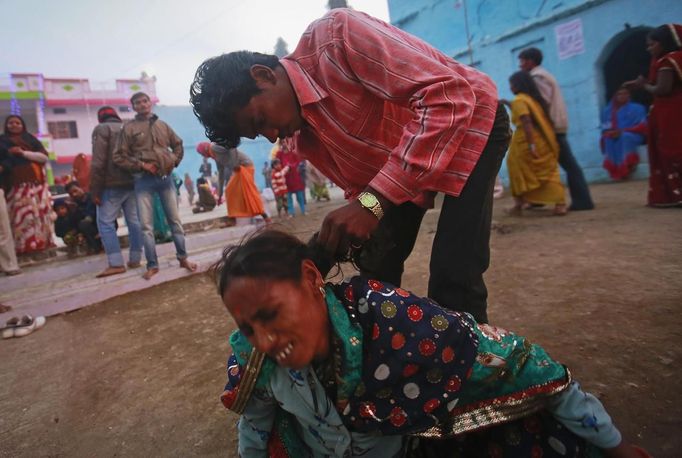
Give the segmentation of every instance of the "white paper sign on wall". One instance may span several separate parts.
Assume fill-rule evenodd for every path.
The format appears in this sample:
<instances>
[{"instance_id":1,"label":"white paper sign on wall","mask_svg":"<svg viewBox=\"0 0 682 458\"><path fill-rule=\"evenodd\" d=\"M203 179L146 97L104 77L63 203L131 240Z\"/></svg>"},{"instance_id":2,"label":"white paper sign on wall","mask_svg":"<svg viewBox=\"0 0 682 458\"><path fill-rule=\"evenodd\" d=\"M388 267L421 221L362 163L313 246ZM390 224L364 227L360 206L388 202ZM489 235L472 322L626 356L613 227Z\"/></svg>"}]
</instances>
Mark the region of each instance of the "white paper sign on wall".
<instances>
[{"instance_id":1,"label":"white paper sign on wall","mask_svg":"<svg viewBox=\"0 0 682 458\"><path fill-rule=\"evenodd\" d=\"M574 19L574 20L555 26L555 32L559 58L562 60L584 53L585 49L584 44L584 40L581 19Z\"/></svg>"}]
</instances>

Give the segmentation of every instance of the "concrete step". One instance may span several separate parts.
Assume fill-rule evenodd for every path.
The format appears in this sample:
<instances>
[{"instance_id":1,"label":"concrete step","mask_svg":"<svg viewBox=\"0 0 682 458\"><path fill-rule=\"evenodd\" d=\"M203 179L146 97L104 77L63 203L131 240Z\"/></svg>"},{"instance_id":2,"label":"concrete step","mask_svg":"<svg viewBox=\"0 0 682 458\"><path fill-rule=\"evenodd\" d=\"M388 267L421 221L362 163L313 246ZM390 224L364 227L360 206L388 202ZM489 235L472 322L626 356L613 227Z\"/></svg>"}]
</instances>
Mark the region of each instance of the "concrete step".
<instances>
[{"instance_id":1,"label":"concrete step","mask_svg":"<svg viewBox=\"0 0 682 458\"><path fill-rule=\"evenodd\" d=\"M193 274L179 267L173 243L157 244L160 272L150 280L143 280L144 267L129 270L123 274L102 278L95 278L96 273L104 269L107 265L105 254L73 259L65 259L26 268L22 275L0 279L0 302L13 307L12 311L0 315L0 327L9 317L27 314L49 316L74 310L97 303L115 296L147 288ZM188 234L186 238L186 247L190 259L199 265L198 272L204 272L217 260L226 245L237 242L247 234L257 228L258 225L241 223L237 226Z\"/></svg>"},{"instance_id":2,"label":"concrete step","mask_svg":"<svg viewBox=\"0 0 682 458\"><path fill-rule=\"evenodd\" d=\"M19 266L23 268L38 264L42 264L46 262L55 262L70 259L92 257L85 253L85 247L81 247L78 253L70 255L67 247L58 240L59 245L39 252L18 255ZM208 231L213 229L224 228L244 224L244 220L250 220L247 218L230 218L226 216L214 216L203 220L188 222L182 224L186 235L198 232ZM126 249L129 245L127 228L124 225L122 217L119 223L118 237L121 247Z\"/></svg>"}]
</instances>

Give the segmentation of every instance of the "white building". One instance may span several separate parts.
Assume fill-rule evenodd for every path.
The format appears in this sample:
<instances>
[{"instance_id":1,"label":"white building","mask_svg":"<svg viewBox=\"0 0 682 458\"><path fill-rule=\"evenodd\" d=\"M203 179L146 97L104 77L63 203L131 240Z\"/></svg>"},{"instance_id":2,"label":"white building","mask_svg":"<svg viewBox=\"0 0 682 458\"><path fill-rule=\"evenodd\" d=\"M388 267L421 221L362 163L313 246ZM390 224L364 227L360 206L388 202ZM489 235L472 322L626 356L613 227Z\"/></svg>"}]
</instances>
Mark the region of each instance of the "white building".
<instances>
[{"instance_id":1,"label":"white building","mask_svg":"<svg viewBox=\"0 0 682 458\"><path fill-rule=\"evenodd\" d=\"M93 84L86 78L49 78L37 73L0 74L0 114L3 121L8 114L19 114L26 121L28 131L40 138L50 153L55 174L68 173L74 157L80 153L91 154L91 132L97 124L97 111L101 106L109 105L115 108L123 120L134 116L129 100L132 94L141 91L147 93L154 103L158 102L155 86L156 77L150 77L143 73L139 79L118 79L108 87L102 84Z\"/></svg>"}]
</instances>

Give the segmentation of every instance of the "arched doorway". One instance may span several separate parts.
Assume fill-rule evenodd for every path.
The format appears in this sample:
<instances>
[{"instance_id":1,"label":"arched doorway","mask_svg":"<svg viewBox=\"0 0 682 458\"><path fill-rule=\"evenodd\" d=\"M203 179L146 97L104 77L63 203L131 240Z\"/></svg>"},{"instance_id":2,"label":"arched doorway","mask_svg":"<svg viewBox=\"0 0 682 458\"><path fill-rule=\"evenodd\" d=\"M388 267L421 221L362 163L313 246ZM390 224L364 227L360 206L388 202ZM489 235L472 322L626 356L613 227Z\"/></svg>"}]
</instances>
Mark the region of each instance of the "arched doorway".
<instances>
[{"instance_id":1,"label":"arched doorway","mask_svg":"<svg viewBox=\"0 0 682 458\"><path fill-rule=\"evenodd\" d=\"M650 27L634 27L629 28L613 37L605 47L599 60L603 79L603 103L607 103L618 88L626 81L634 79L641 75L647 76L651 57L646 50L646 37L651 29ZM632 100L648 106L651 102L651 96L644 91L637 91L632 94Z\"/></svg>"}]
</instances>

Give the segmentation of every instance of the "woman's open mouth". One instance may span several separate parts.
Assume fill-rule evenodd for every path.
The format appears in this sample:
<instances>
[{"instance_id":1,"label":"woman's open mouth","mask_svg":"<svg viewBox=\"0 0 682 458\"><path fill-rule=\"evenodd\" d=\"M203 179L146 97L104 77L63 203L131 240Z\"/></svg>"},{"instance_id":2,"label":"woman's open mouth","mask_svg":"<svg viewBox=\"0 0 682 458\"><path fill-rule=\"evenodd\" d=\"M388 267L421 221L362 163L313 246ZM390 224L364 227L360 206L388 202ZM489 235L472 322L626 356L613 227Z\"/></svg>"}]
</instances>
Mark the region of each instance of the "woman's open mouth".
<instances>
[{"instance_id":1,"label":"woman's open mouth","mask_svg":"<svg viewBox=\"0 0 682 458\"><path fill-rule=\"evenodd\" d=\"M280 364L289 357L293 349L293 345L291 342L287 344L285 348L275 355L275 358L278 364Z\"/></svg>"}]
</instances>

